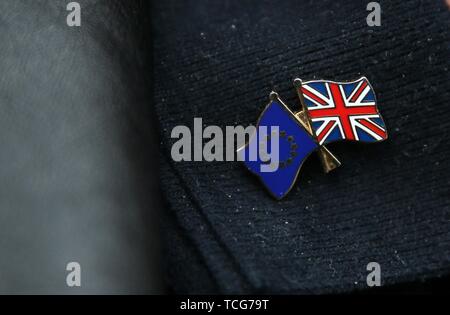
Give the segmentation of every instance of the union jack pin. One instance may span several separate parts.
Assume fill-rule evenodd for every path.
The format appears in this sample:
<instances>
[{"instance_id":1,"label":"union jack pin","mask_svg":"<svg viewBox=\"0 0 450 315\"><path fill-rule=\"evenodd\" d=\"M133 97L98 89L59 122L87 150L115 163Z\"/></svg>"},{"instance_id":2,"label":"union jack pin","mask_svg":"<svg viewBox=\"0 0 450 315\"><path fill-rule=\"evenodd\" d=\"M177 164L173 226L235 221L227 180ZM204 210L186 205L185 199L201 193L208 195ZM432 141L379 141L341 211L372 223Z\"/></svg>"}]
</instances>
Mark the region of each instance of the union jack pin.
<instances>
[{"instance_id":1,"label":"union jack pin","mask_svg":"<svg viewBox=\"0 0 450 315\"><path fill-rule=\"evenodd\" d=\"M367 78L362 77L357 80L349 82L338 82L323 80L303 81L299 79L294 79L294 85L297 91L301 106L299 111L292 111L279 97L274 91L270 95L270 101L259 118L256 128L256 132L245 146L239 150L241 157L247 168L259 178L274 197L278 199L282 198L292 189L304 161L314 151L318 152L325 173L327 173L341 165L338 159L324 146L333 142L344 140L370 143L383 141L387 139L387 128L378 110L374 91ZM253 159L249 158L252 149L256 148L259 153L265 150L278 150L277 154L271 157L270 167L265 167L269 161L258 153ZM271 129L276 128L269 136L261 135L261 130Z\"/></svg>"}]
</instances>

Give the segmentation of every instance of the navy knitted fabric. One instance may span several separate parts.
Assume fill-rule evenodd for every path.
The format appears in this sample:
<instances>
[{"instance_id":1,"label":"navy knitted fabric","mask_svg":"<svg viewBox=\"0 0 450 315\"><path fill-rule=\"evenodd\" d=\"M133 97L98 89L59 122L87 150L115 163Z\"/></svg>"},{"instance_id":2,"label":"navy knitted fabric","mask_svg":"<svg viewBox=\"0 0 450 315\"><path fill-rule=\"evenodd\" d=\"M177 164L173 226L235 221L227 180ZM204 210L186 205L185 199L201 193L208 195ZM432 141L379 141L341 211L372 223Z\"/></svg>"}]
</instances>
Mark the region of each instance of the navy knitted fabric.
<instances>
[{"instance_id":1,"label":"navy knitted fabric","mask_svg":"<svg viewBox=\"0 0 450 315\"><path fill-rule=\"evenodd\" d=\"M154 102L161 129L161 170L169 217L174 219L174 226L167 227L168 254L171 286L175 292L276 293L311 293L344 292L366 288L367 264L374 261L381 265L383 286L449 275L450 269L449 113L450 96L449 71L449 13L443 1L381 1L381 27L369 27L366 22L366 1L155 1L153 9L154 51ZM170 155L172 128L177 125L193 126L193 117L202 117L205 124L222 126L240 124L254 124L268 100L269 91L274 90L293 108L300 106L292 84L293 78L311 79L320 78L341 81L358 79L363 74L369 79L377 95L379 109L388 127L389 140L378 144L337 143L328 148L343 162L342 168L325 175L315 154L304 164L295 187L285 199L276 202L239 162L173 162Z\"/></svg>"}]
</instances>

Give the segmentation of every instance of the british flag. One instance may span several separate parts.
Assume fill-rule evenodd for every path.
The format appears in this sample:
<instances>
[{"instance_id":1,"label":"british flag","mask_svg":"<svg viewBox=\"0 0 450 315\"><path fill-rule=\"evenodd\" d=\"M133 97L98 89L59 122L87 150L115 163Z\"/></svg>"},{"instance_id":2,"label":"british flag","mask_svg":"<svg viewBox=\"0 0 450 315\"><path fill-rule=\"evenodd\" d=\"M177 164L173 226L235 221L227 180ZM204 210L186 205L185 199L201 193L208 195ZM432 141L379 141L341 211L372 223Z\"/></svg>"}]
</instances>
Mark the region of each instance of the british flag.
<instances>
[{"instance_id":1,"label":"british flag","mask_svg":"<svg viewBox=\"0 0 450 315\"><path fill-rule=\"evenodd\" d=\"M340 83L336 82L320 80L303 82L301 89L317 139L320 144L325 144L343 139L348 140L367 142L375 142L387 139L387 134L386 127L382 118L377 109L375 95L373 90L367 78L363 77L353 82Z\"/></svg>"}]
</instances>

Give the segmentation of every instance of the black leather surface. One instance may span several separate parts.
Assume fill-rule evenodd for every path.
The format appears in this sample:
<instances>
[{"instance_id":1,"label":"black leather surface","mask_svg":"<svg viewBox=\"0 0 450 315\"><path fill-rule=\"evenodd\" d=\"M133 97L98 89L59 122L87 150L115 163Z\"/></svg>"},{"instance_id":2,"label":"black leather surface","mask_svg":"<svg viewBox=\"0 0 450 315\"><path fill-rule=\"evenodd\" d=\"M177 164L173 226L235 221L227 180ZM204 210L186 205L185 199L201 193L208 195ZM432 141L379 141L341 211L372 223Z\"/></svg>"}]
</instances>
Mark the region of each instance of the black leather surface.
<instances>
[{"instance_id":1,"label":"black leather surface","mask_svg":"<svg viewBox=\"0 0 450 315\"><path fill-rule=\"evenodd\" d=\"M152 140L155 133L149 110L150 75L149 62L151 49L144 46L147 41L149 8L143 1L79 1L82 7L82 27L70 29L66 24L66 1L47 1L5 0L0 3L0 293L141 293L158 292L157 253L157 228L154 214L159 207L156 157ZM73 261L81 263L81 288L67 288L66 283L66 263Z\"/></svg>"}]
</instances>

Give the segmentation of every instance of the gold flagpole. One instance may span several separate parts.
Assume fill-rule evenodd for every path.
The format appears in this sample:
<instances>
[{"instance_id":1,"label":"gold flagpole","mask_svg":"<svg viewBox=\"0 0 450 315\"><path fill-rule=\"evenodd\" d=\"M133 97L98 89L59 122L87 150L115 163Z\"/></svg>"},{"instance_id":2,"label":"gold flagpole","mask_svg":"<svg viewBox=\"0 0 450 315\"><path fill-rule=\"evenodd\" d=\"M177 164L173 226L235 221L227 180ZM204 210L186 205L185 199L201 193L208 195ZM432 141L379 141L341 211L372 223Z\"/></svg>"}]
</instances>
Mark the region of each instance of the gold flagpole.
<instances>
[{"instance_id":1,"label":"gold flagpole","mask_svg":"<svg viewBox=\"0 0 450 315\"><path fill-rule=\"evenodd\" d=\"M309 133L317 139L317 138L312 127L311 119L310 119L306 105L303 97L303 93L301 91L302 83L301 79L297 78L294 81L294 87L296 88L301 104L302 110L295 113L296 118L305 126ZM319 149L318 153L325 173L327 173L341 165L340 161L324 146L322 145Z\"/></svg>"}]
</instances>

